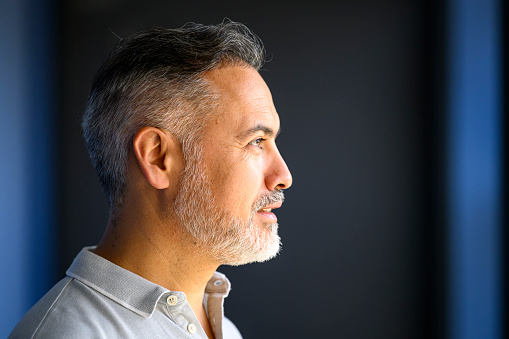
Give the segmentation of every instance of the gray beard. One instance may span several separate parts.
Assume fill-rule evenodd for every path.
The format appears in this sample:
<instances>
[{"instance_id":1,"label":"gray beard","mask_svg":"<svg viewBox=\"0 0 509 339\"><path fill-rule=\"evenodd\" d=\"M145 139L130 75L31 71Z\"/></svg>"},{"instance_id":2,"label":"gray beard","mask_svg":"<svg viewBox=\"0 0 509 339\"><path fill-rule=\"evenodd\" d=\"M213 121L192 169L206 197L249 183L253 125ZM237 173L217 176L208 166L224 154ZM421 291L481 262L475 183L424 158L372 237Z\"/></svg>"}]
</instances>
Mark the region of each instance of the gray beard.
<instances>
[{"instance_id":1,"label":"gray beard","mask_svg":"<svg viewBox=\"0 0 509 339\"><path fill-rule=\"evenodd\" d=\"M182 174L174 204L173 211L179 225L196 239L196 249L203 255L208 255L222 264L235 266L255 262L264 262L276 256L280 252L281 242L278 233L278 223L265 223L261 225L254 225L253 218L257 211L267 205L284 200L284 195L282 191L278 190L264 194L252 204L251 215L247 221L234 216L229 210L217 206L209 185L209 181L201 165L203 157L200 150L194 150L192 155L187 157L185 170Z\"/></svg>"}]
</instances>

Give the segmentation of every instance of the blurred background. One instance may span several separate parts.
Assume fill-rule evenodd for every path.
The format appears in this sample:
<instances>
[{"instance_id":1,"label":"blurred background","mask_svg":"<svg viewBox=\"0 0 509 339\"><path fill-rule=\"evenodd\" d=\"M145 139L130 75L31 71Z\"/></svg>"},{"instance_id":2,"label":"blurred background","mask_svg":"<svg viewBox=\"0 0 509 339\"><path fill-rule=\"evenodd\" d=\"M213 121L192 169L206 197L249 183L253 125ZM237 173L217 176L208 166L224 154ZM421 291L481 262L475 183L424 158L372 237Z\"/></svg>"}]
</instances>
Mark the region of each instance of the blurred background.
<instances>
[{"instance_id":1,"label":"blurred background","mask_svg":"<svg viewBox=\"0 0 509 339\"><path fill-rule=\"evenodd\" d=\"M508 25L507 4L502 0L353 0L290 2L69 0L65 1L3 0L0 4L0 302L0 337L6 337L22 316L65 272L80 248L98 243L108 218L107 203L88 158L80 127L80 120L92 78L112 44L120 37L151 27L178 27L189 21L215 25L226 17L246 24L264 40L270 61L261 72L271 89L282 123L279 147L294 177L294 185L287 193L287 201L279 213L283 253L269 263L220 268L234 285L224 310L247 338L508 338L508 161Z\"/></svg>"}]
</instances>

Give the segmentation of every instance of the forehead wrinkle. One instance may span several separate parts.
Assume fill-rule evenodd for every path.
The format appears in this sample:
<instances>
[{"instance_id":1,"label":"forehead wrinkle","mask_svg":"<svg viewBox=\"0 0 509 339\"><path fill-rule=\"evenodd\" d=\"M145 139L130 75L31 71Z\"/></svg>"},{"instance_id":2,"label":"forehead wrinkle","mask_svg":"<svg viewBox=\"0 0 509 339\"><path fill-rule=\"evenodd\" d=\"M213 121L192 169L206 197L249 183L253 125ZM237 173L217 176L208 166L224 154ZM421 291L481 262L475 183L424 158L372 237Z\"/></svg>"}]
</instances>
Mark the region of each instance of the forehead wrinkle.
<instances>
[{"instance_id":1,"label":"forehead wrinkle","mask_svg":"<svg viewBox=\"0 0 509 339\"><path fill-rule=\"evenodd\" d=\"M230 132L237 131L231 135L243 140L249 135L261 131L271 137L275 137L280 133L274 129L279 128L279 119L276 110L272 101L272 96L268 87L256 70L234 67L227 67L229 68L209 71L205 76L213 83L220 99L222 109L218 110L226 113L222 118L234 123L228 123Z\"/></svg>"},{"instance_id":2,"label":"forehead wrinkle","mask_svg":"<svg viewBox=\"0 0 509 339\"><path fill-rule=\"evenodd\" d=\"M261 131L267 136L275 138L280 134L280 127L278 123L278 116L274 106L268 102L266 97L261 97L257 98L250 98L246 100L244 110L251 113L245 116L241 121L241 130L237 135L238 140L243 140L251 135ZM263 117L267 115L268 120ZM279 127L276 132L275 127Z\"/></svg>"}]
</instances>

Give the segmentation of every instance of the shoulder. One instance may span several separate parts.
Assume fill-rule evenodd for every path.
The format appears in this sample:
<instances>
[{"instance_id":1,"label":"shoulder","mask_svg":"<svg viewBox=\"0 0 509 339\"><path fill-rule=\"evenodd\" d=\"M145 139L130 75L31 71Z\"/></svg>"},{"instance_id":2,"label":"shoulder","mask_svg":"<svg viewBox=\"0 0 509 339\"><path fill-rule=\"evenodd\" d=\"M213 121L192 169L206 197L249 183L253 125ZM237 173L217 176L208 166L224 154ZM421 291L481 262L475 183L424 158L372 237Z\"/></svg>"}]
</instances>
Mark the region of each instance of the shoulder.
<instances>
[{"instance_id":1,"label":"shoulder","mask_svg":"<svg viewBox=\"0 0 509 339\"><path fill-rule=\"evenodd\" d=\"M105 301L97 293L73 278L66 277L58 283L40 300L32 307L16 326L8 338L58 338L81 337L98 337L98 331L97 326L101 323L99 314L104 308Z\"/></svg>"},{"instance_id":2,"label":"shoulder","mask_svg":"<svg viewBox=\"0 0 509 339\"><path fill-rule=\"evenodd\" d=\"M236 326L228 318L224 317L223 320L223 337L226 339L242 339L242 336Z\"/></svg>"},{"instance_id":3,"label":"shoulder","mask_svg":"<svg viewBox=\"0 0 509 339\"><path fill-rule=\"evenodd\" d=\"M66 277L58 283L40 300L29 310L13 330L9 337L10 338L33 338L38 330L44 322L63 293L71 281L71 278Z\"/></svg>"}]
</instances>

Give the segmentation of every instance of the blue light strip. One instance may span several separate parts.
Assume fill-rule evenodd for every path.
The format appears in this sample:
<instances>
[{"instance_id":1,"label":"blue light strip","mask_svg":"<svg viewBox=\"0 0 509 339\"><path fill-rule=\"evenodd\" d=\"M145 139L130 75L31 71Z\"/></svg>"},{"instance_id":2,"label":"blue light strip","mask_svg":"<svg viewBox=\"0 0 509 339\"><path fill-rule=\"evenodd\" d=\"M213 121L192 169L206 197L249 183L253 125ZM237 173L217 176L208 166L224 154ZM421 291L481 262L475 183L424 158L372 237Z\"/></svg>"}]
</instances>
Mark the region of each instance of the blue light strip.
<instances>
[{"instance_id":1,"label":"blue light strip","mask_svg":"<svg viewBox=\"0 0 509 339\"><path fill-rule=\"evenodd\" d=\"M52 100L54 84L54 46L51 31L52 1L22 0L0 0L0 166L0 301L0 338L6 338L14 326L34 303L50 288L55 278L54 272L55 262L54 252L55 244L55 144L55 106Z\"/></svg>"},{"instance_id":2,"label":"blue light strip","mask_svg":"<svg viewBox=\"0 0 509 339\"><path fill-rule=\"evenodd\" d=\"M29 218L27 213L29 189L27 180L28 176L27 144L28 134L26 127L28 119L28 111L25 106L27 81L24 75L24 50L23 46L25 30L22 15L25 3L21 1L5 1L0 3L0 21L3 27L0 28L0 92L0 143L1 147L0 178L0 298L0 337L5 338L18 320L22 312L26 311L27 303L24 296L25 291L29 290L29 273L26 268L27 252L28 246L26 236L29 232Z\"/></svg>"},{"instance_id":3,"label":"blue light strip","mask_svg":"<svg viewBox=\"0 0 509 339\"><path fill-rule=\"evenodd\" d=\"M500 3L496 0L450 0L448 16L449 29L448 42L449 100L448 141L449 263L449 281L448 288L449 302L448 337L452 339L487 338L502 338L502 254L501 250L502 222L501 204L502 194L502 109L501 18Z\"/></svg>"}]
</instances>

